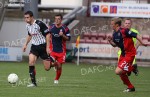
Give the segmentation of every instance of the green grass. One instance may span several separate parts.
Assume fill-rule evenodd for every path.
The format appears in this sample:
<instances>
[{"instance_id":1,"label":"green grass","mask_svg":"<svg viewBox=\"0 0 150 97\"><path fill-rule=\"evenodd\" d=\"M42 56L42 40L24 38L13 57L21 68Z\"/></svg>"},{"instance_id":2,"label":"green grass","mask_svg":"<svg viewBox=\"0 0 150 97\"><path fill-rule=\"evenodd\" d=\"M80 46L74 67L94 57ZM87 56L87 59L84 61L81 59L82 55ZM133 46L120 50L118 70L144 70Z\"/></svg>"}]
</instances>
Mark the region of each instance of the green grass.
<instances>
[{"instance_id":1,"label":"green grass","mask_svg":"<svg viewBox=\"0 0 150 97\"><path fill-rule=\"evenodd\" d=\"M70 63L64 64L63 67L63 72L58 85L53 85L53 80L55 76L55 72L52 68L50 71L45 71L43 65L41 64L36 64L37 75L38 83L38 87L34 88L27 88L26 86L28 82L29 77L28 72L28 63L26 62L19 63L11 62L0 62L0 97L148 97L149 94L150 96L150 75L149 77L150 72L150 68L146 68L142 67L139 68L140 72L140 76L134 76L134 74L132 74L130 78L131 80L134 84L136 88L136 92L132 93L125 93L121 92L127 87L122 84L120 78L116 75L114 73L115 66L92 65L94 64L81 64L80 66L76 66L76 64ZM13 86L7 82L7 78L8 74L13 73L12 72L17 73L20 79L17 85Z\"/></svg>"}]
</instances>

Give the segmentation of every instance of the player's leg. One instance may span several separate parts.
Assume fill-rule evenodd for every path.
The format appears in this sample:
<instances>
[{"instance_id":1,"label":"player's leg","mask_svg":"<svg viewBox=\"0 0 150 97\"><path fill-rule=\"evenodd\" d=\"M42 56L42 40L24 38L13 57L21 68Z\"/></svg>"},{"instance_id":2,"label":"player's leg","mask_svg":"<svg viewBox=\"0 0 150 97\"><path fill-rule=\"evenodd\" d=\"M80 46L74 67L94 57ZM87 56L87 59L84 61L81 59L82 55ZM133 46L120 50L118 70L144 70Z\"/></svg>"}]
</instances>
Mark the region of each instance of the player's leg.
<instances>
[{"instance_id":1,"label":"player's leg","mask_svg":"<svg viewBox=\"0 0 150 97\"><path fill-rule=\"evenodd\" d=\"M133 67L134 67L133 73L137 76L139 72L137 67L136 58L135 56L133 63Z\"/></svg>"},{"instance_id":2,"label":"player's leg","mask_svg":"<svg viewBox=\"0 0 150 97\"><path fill-rule=\"evenodd\" d=\"M52 68L50 67L54 67L55 63L54 60L48 59L43 59L43 62L45 70L48 71Z\"/></svg>"},{"instance_id":3,"label":"player's leg","mask_svg":"<svg viewBox=\"0 0 150 97\"><path fill-rule=\"evenodd\" d=\"M54 82L56 84L58 84L58 81L62 73L62 64L65 63L66 54L64 53L57 53L57 60L56 64L57 62L56 67L56 76Z\"/></svg>"},{"instance_id":4,"label":"player's leg","mask_svg":"<svg viewBox=\"0 0 150 97\"><path fill-rule=\"evenodd\" d=\"M46 51L46 44L44 44L40 45L40 47L38 49L39 55L42 60L43 58L43 62L45 70L48 71L50 70L51 64L53 60L52 60L51 56L48 55Z\"/></svg>"},{"instance_id":5,"label":"player's leg","mask_svg":"<svg viewBox=\"0 0 150 97\"><path fill-rule=\"evenodd\" d=\"M44 68L47 72L48 71L50 70L50 61L48 60L43 60Z\"/></svg>"},{"instance_id":6,"label":"player's leg","mask_svg":"<svg viewBox=\"0 0 150 97\"><path fill-rule=\"evenodd\" d=\"M49 57L50 61L50 70L53 66L54 68L55 70L55 65L57 65L57 59L56 61L57 55L57 53L53 52L50 53L50 59Z\"/></svg>"},{"instance_id":7,"label":"player's leg","mask_svg":"<svg viewBox=\"0 0 150 97\"><path fill-rule=\"evenodd\" d=\"M58 84L58 81L62 73L62 64L58 62L55 64L57 64L56 67L56 76L54 82L56 84Z\"/></svg>"},{"instance_id":8,"label":"player's leg","mask_svg":"<svg viewBox=\"0 0 150 97\"><path fill-rule=\"evenodd\" d=\"M32 83L33 84L30 84L26 87L30 87L37 86L36 81L36 76L35 78L36 74L35 67L35 63L37 59L37 56L33 55L35 54L30 53L29 56L29 72Z\"/></svg>"},{"instance_id":9,"label":"player's leg","mask_svg":"<svg viewBox=\"0 0 150 97\"><path fill-rule=\"evenodd\" d=\"M127 85L128 88L123 92L131 92L135 91L135 89L131 82L130 81L127 75L126 76L127 73L132 71L133 69L132 65L131 65L133 60L132 56L131 58L122 57L121 56L122 60L119 60L118 66L115 71L117 75L119 75L124 84Z\"/></svg>"}]
</instances>

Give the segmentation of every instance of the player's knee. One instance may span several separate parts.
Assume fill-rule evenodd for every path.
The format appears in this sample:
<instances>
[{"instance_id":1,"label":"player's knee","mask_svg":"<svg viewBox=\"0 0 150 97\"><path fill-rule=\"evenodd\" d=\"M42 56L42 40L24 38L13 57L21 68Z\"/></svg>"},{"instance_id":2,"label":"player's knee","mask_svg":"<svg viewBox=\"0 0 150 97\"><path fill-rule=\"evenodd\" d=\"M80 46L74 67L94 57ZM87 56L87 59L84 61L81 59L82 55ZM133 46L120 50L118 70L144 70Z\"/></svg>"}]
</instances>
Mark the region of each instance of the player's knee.
<instances>
[{"instance_id":1,"label":"player's knee","mask_svg":"<svg viewBox=\"0 0 150 97\"><path fill-rule=\"evenodd\" d=\"M32 61L29 61L29 65L32 66L36 63Z\"/></svg>"},{"instance_id":2,"label":"player's knee","mask_svg":"<svg viewBox=\"0 0 150 97\"><path fill-rule=\"evenodd\" d=\"M121 74L117 71L115 71L116 76L117 75L119 75Z\"/></svg>"},{"instance_id":3,"label":"player's knee","mask_svg":"<svg viewBox=\"0 0 150 97\"><path fill-rule=\"evenodd\" d=\"M121 68L117 67L115 71L116 76L117 75L121 75L123 71Z\"/></svg>"},{"instance_id":4,"label":"player's knee","mask_svg":"<svg viewBox=\"0 0 150 97\"><path fill-rule=\"evenodd\" d=\"M60 64L61 65L57 65L57 69L62 69L62 65Z\"/></svg>"},{"instance_id":5,"label":"player's knee","mask_svg":"<svg viewBox=\"0 0 150 97\"><path fill-rule=\"evenodd\" d=\"M50 70L50 66L44 66L44 68L47 72L48 71Z\"/></svg>"},{"instance_id":6,"label":"player's knee","mask_svg":"<svg viewBox=\"0 0 150 97\"><path fill-rule=\"evenodd\" d=\"M121 75L121 71L120 71L116 69L115 72L116 75Z\"/></svg>"},{"instance_id":7,"label":"player's knee","mask_svg":"<svg viewBox=\"0 0 150 97\"><path fill-rule=\"evenodd\" d=\"M46 71L49 71L51 69L49 68L45 68Z\"/></svg>"}]
</instances>

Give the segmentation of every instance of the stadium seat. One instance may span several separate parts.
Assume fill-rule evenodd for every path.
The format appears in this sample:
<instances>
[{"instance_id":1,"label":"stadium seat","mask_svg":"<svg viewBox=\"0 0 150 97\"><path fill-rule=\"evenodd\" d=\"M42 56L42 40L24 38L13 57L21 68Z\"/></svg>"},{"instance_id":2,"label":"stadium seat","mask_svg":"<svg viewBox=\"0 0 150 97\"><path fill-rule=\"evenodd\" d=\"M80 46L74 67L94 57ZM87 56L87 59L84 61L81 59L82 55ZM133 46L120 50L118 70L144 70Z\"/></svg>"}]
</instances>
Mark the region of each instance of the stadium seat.
<instances>
[{"instance_id":1,"label":"stadium seat","mask_svg":"<svg viewBox=\"0 0 150 97\"><path fill-rule=\"evenodd\" d=\"M91 34L88 32L87 32L83 34L83 37L90 37Z\"/></svg>"},{"instance_id":2,"label":"stadium seat","mask_svg":"<svg viewBox=\"0 0 150 97\"><path fill-rule=\"evenodd\" d=\"M108 44L108 40L101 40L100 43L103 44Z\"/></svg>"},{"instance_id":3,"label":"stadium seat","mask_svg":"<svg viewBox=\"0 0 150 97\"><path fill-rule=\"evenodd\" d=\"M106 38L110 36L111 37L112 37L112 33L107 33L106 36Z\"/></svg>"},{"instance_id":4,"label":"stadium seat","mask_svg":"<svg viewBox=\"0 0 150 97\"><path fill-rule=\"evenodd\" d=\"M93 36L92 35L91 40L97 40L97 37Z\"/></svg>"},{"instance_id":5,"label":"stadium seat","mask_svg":"<svg viewBox=\"0 0 150 97\"><path fill-rule=\"evenodd\" d=\"M86 39L85 42L86 43L92 43L94 41L90 39Z\"/></svg>"},{"instance_id":6,"label":"stadium seat","mask_svg":"<svg viewBox=\"0 0 150 97\"><path fill-rule=\"evenodd\" d=\"M142 39L148 39L149 41L150 37L149 35L148 35L142 35Z\"/></svg>"},{"instance_id":7,"label":"stadium seat","mask_svg":"<svg viewBox=\"0 0 150 97\"><path fill-rule=\"evenodd\" d=\"M99 40L103 39L103 41L106 37L106 34L104 33L100 33L98 34L98 38Z\"/></svg>"},{"instance_id":8,"label":"stadium seat","mask_svg":"<svg viewBox=\"0 0 150 97\"><path fill-rule=\"evenodd\" d=\"M102 43L99 41L101 40L96 39L93 39L93 43L98 44Z\"/></svg>"},{"instance_id":9,"label":"stadium seat","mask_svg":"<svg viewBox=\"0 0 150 97\"><path fill-rule=\"evenodd\" d=\"M98 33L94 32L92 32L91 35L91 39L94 40L98 38Z\"/></svg>"},{"instance_id":10,"label":"stadium seat","mask_svg":"<svg viewBox=\"0 0 150 97\"><path fill-rule=\"evenodd\" d=\"M94 32L92 32L91 35L91 37L98 37L98 33Z\"/></svg>"},{"instance_id":11,"label":"stadium seat","mask_svg":"<svg viewBox=\"0 0 150 97\"><path fill-rule=\"evenodd\" d=\"M148 42L148 46L150 46L150 42Z\"/></svg>"},{"instance_id":12,"label":"stadium seat","mask_svg":"<svg viewBox=\"0 0 150 97\"><path fill-rule=\"evenodd\" d=\"M142 39L143 42L149 42L148 39Z\"/></svg>"},{"instance_id":13,"label":"stadium seat","mask_svg":"<svg viewBox=\"0 0 150 97\"><path fill-rule=\"evenodd\" d=\"M80 39L80 43L85 43L85 39Z\"/></svg>"},{"instance_id":14,"label":"stadium seat","mask_svg":"<svg viewBox=\"0 0 150 97\"><path fill-rule=\"evenodd\" d=\"M90 39L90 37L86 36L82 38L85 40Z\"/></svg>"}]
</instances>

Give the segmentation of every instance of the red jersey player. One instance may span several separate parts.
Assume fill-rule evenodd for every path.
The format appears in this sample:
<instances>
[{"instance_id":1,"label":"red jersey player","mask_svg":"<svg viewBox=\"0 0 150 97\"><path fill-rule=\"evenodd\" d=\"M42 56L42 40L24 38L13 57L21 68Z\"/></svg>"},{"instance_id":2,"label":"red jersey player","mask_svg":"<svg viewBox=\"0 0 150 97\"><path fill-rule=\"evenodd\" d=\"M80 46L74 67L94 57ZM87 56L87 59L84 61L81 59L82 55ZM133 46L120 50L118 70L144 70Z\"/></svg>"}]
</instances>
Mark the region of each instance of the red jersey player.
<instances>
[{"instance_id":1,"label":"red jersey player","mask_svg":"<svg viewBox=\"0 0 150 97\"><path fill-rule=\"evenodd\" d=\"M68 27L62 24L62 16L63 15L59 14L55 16L55 24L52 24L50 27L51 38L50 45L50 54L52 58L55 58L53 59L57 62L54 63L56 68L56 76L54 82L54 84L58 84L58 81L61 75L62 69L62 65L65 61L66 55L66 43L67 39L69 41L71 37L70 35L70 31L69 31ZM52 63L51 64L52 66Z\"/></svg>"},{"instance_id":2,"label":"red jersey player","mask_svg":"<svg viewBox=\"0 0 150 97\"><path fill-rule=\"evenodd\" d=\"M134 46L134 41L133 43L132 37L137 38L137 39L142 45L147 46L147 45L148 44L143 42L141 37L135 33L131 32L130 30L125 28L121 28L121 19L117 18L113 18L111 21L111 25L114 31L112 37L108 37L108 40L110 44L114 47L116 47L116 46L120 48L121 49L121 53L120 58L118 62L117 69L116 67L115 73L118 75L120 75L120 77L124 84L127 85L128 88L123 92L131 92L135 91L135 87L131 83L128 78L127 73L133 71L137 69L133 66L132 67L132 63L134 59L136 54L136 50Z\"/></svg>"}]
</instances>

